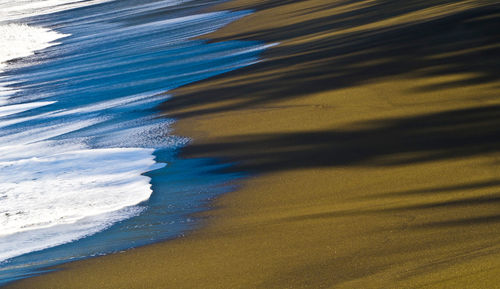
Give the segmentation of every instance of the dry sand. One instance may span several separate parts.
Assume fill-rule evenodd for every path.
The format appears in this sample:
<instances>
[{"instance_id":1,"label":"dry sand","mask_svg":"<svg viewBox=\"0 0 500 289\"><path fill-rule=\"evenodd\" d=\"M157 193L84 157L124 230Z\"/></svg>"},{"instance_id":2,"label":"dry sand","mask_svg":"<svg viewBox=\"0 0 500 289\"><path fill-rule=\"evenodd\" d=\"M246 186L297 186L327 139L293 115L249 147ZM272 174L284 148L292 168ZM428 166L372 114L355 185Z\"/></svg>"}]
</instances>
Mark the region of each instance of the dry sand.
<instances>
[{"instance_id":1,"label":"dry sand","mask_svg":"<svg viewBox=\"0 0 500 289\"><path fill-rule=\"evenodd\" d=\"M208 36L213 41L236 39L281 42L266 53L264 61L251 67L178 89L175 98L164 105L166 113L178 117L177 133L195 137L195 142L184 153L186 157L211 156L239 162L235 169L253 172L255 176L244 181L240 190L223 196L214 203L215 209L202 214L210 217L203 228L183 238L117 254L66 265L64 270L15 283L10 288L379 288L500 288L500 101L499 94L500 6L492 1L409 0L339 1L316 0L304 1L237 0L222 4L216 9L257 9L255 13Z\"/></svg>"}]
</instances>

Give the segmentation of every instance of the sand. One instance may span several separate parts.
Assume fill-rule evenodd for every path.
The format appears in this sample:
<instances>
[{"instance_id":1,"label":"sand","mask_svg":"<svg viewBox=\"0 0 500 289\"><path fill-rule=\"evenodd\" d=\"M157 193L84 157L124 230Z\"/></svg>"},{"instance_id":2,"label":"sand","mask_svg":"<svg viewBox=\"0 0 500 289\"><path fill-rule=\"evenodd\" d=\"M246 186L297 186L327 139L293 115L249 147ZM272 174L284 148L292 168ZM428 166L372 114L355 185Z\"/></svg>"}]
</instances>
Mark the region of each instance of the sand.
<instances>
[{"instance_id":1,"label":"sand","mask_svg":"<svg viewBox=\"0 0 500 289\"><path fill-rule=\"evenodd\" d=\"M500 288L500 108L498 71L500 52L499 26L500 6L490 1L331 1L323 0L295 1L235 0L220 5L214 9L256 9L255 13L207 36L210 41L257 40L280 44L269 49L259 64L178 89L173 99L164 105L165 114L179 118L177 134L194 137L195 141L184 152L184 157L213 157L236 164L233 169L252 173L235 192L224 195L213 203L213 209L202 214L204 227L182 238L117 254L68 264L60 271L12 284L9 288L367 288Z\"/></svg>"}]
</instances>

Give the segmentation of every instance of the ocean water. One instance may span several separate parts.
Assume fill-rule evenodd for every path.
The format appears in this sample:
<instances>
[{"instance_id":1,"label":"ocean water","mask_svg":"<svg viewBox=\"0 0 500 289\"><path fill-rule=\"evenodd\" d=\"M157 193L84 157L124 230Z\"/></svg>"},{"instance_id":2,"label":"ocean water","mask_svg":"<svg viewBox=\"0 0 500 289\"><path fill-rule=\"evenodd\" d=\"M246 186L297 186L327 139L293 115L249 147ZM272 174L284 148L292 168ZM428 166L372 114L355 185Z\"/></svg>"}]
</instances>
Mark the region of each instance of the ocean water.
<instances>
[{"instance_id":1,"label":"ocean water","mask_svg":"<svg viewBox=\"0 0 500 289\"><path fill-rule=\"evenodd\" d=\"M48 267L70 261L124 250L181 235L198 224L190 215L206 208L205 203L217 195L232 189L230 182L241 175L220 172L225 167L210 159L181 159L177 157L178 149L188 142L187 138L171 134L170 127L174 120L161 115L156 106L168 100L168 90L255 63L259 60L259 54L269 46L256 42L230 41L216 44L193 38L211 32L251 12L247 11L204 12L211 1L151 0L147 1L125 0L86 1L68 0L0 0L0 284L46 272Z\"/></svg>"}]
</instances>

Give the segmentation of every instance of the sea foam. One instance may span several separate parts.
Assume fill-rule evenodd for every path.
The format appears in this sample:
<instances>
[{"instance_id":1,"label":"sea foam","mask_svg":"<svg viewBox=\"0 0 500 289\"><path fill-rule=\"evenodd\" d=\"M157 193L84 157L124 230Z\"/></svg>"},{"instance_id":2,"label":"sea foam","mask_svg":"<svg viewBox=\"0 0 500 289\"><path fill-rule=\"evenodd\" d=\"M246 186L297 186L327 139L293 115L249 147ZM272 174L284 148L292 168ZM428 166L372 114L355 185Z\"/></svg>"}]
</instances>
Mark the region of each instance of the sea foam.
<instances>
[{"instance_id":1,"label":"sea foam","mask_svg":"<svg viewBox=\"0 0 500 289\"><path fill-rule=\"evenodd\" d=\"M58 109L51 112L50 108L55 102L32 102L0 106L0 127L5 127L0 132L0 228L0 261L25 253L51 247L78 239L104 229L115 222L128 218L140 212L140 208L136 205L148 199L152 192L149 178L141 174L165 166L155 162L154 149L145 146L150 143L149 138L159 132L151 133L151 126L156 123L146 117L133 120L109 122L113 118L121 118L108 111L120 106L120 111L127 107L131 110L138 109L133 104L143 105L148 95L143 94L125 98L120 100L108 101L72 109ZM157 129L165 132L168 121L156 121ZM101 110L107 110L107 116L95 116ZM154 102L156 98L150 95L149 101ZM37 109L50 110L37 113ZM166 143L169 138L162 138ZM105 138L96 137L103 134Z\"/></svg>"},{"instance_id":2,"label":"sea foam","mask_svg":"<svg viewBox=\"0 0 500 289\"><path fill-rule=\"evenodd\" d=\"M0 229L0 261L6 271L27 253L71 242L96 233L144 211L152 193L151 179L144 174L166 165L155 160L155 150L169 151L185 144L187 139L170 135L169 126L173 121L160 114L156 107L168 98L164 91L258 62L258 53L268 47L260 43L233 41L209 44L192 38L211 32L249 13L244 11L231 12L227 11L191 15L180 11L158 15L157 10L185 1L165 0L146 3L131 0L126 6L120 1L107 3L105 8L97 7L90 14L68 11L67 24L58 24L59 33L43 28L3 22L12 35L7 38L18 42L7 47L21 46L20 52L8 50L3 58L4 72L0 77ZM74 5L99 3L104 1L67 1L68 5L53 6L66 1L59 0L37 1L0 1L0 10L8 14L6 20L21 19L23 15L32 16L42 11L53 11ZM30 55L59 42L59 46L41 51L36 55L16 63L8 60ZM74 258L79 258L90 255L87 250ZM43 3L51 4L44 8L35 8ZM54 23L43 18L38 23ZM19 3L19 14L12 8Z\"/></svg>"},{"instance_id":3,"label":"sea foam","mask_svg":"<svg viewBox=\"0 0 500 289\"><path fill-rule=\"evenodd\" d=\"M0 25L0 72L5 68L8 61L19 58L26 57L32 55L35 51L43 49L56 44L54 41L65 36L64 34L61 34L46 28L37 27L33 27L23 24L12 24Z\"/></svg>"},{"instance_id":4,"label":"sea foam","mask_svg":"<svg viewBox=\"0 0 500 289\"><path fill-rule=\"evenodd\" d=\"M147 132L151 124L120 129L120 124L102 125L99 129L121 134L107 139L107 147L100 146L97 139L91 147L88 143L90 136L78 136L61 140L54 139L107 121L113 117L95 116L99 111L112 109L120 106L132 109L136 106L158 101L149 93L82 106L72 109L59 109L35 112L40 108L52 105L55 101L24 102L11 104L8 98L19 91L9 87L13 84L0 81L0 157L0 262L19 255L72 241L102 230L114 223L137 214L142 210L137 204L148 199L151 194L150 178L141 174L164 166L155 162L152 148L140 147L131 147L126 138L147 144ZM57 40L67 35L45 28L16 23L0 24L0 71L11 68L8 61L33 55L37 51L57 44ZM107 1L54 0L44 1L10 1L0 1L0 21L4 22L31 16L74 8ZM142 136L130 134L131 130L140 131ZM80 117L90 113L91 117ZM97 135L97 130L89 135Z\"/></svg>"}]
</instances>

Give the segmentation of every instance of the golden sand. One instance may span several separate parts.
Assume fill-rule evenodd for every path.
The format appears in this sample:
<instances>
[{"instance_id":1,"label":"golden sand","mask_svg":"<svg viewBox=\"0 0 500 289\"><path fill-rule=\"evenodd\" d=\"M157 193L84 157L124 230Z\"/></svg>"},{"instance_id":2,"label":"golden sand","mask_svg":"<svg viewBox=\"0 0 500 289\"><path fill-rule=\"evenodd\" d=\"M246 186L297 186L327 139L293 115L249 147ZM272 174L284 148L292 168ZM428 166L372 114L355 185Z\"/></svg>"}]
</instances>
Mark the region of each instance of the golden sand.
<instances>
[{"instance_id":1,"label":"golden sand","mask_svg":"<svg viewBox=\"0 0 500 289\"><path fill-rule=\"evenodd\" d=\"M257 9L255 13L207 36L211 41L238 40L260 40L279 44L265 53L263 63L178 89L174 98L163 106L167 114L179 118L177 133L194 137L195 141L184 153L185 157L214 156L238 162L237 170L254 172L255 176L244 181L241 189L217 199L214 209L203 214L210 217L203 228L186 237L117 254L64 265L64 270L12 284L11 288L367 288L500 288L500 83L498 79L500 50L499 31L500 7L491 1L375 1L293 1L237 0L222 4L216 9Z\"/></svg>"}]
</instances>

